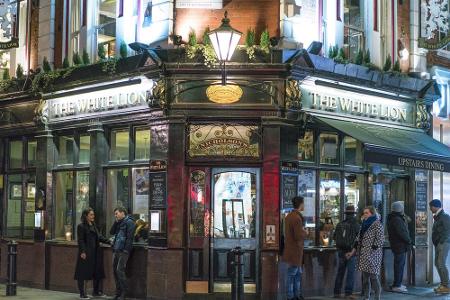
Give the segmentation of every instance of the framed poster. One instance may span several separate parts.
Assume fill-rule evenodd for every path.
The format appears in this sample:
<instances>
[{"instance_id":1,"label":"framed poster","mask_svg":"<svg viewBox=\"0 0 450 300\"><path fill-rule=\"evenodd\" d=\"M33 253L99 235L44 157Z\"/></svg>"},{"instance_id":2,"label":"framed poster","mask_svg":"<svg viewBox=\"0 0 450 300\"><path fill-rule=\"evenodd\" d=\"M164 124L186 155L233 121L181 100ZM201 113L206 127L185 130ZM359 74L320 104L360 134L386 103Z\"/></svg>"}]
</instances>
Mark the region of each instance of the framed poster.
<instances>
[{"instance_id":1,"label":"framed poster","mask_svg":"<svg viewBox=\"0 0 450 300\"><path fill-rule=\"evenodd\" d=\"M36 198L35 197L36 190L35 188L35 184L33 183L28 183L27 188L27 198L32 199Z\"/></svg>"},{"instance_id":2,"label":"framed poster","mask_svg":"<svg viewBox=\"0 0 450 300\"><path fill-rule=\"evenodd\" d=\"M20 184L16 184L12 183L10 186L10 198L21 198L22 196L22 185Z\"/></svg>"},{"instance_id":3,"label":"framed poster","mask_svg":"<svg viewBox=\"0 0 450 300\"><path fill-rule=\"evenodd\" d=\"M133 185L133 213L138 214L142 214L146 215L148 213L149 189L150 185L149 184L149 168L134 168L133 171L133 179L132 177Z\"/></svg>"}]
</instances>

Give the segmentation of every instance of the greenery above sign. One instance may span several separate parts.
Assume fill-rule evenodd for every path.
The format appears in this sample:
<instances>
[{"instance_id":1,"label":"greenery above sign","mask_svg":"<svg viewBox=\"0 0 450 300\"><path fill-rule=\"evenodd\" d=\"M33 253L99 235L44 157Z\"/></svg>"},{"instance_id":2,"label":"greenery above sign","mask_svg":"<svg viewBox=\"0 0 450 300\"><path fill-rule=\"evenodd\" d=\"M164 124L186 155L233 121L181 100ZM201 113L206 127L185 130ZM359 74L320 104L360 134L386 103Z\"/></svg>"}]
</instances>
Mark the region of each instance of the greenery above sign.
<instances>
[{"instance_id":1,"label":"greenery above sign","mask_svg":"<svg viewBox=\"0 0 450 300\"><path fill-rule=\"evenodd\" d=\"M415 105L399 101L347 91L341 90L335 88L306 84L302 84L300 88L302 95L301 101L303 110L312 110L321 111L327 113L346 115L352 115L361 118L380 120L384 122L395 123L409 125L414 125L415 115Z\"/></svg>"}]
</instances>

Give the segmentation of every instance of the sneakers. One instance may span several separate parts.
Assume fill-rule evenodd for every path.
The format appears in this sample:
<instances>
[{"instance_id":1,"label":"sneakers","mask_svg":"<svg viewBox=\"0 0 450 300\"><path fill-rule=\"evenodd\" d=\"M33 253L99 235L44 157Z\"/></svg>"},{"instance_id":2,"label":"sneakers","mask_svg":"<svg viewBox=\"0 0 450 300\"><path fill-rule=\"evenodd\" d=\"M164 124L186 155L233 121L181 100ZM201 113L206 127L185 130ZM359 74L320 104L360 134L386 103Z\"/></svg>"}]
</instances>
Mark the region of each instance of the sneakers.
<instances>
[{"instance_id":1,"label":"sneakers","mask_svg":"<svg viewBox=\"0 0 450 300\"><path fill-rule=\"evenodd\" d=\"M91 299L91 298L84 294L81 294L79 299Z\"/></svg>"},{"instance_id":2,"label":"sneakers","mask_svg":"<svg viewBox=\"0 0 450 300\"><path fill-rule=\"evenodd\" d=\"M407 290L405 286L401 286L399 287L392 287L392 291L394 292L398 292L402 293L407 292Z\"/></svg>"},{"instance_id":3,"label":"sneakers","mask_svg":"<svg viewBox=\"0 0 450 300\"><path fill-rule=\"evenodd\" d=\"M107 295L102 292L94 292L92 296L96 298L107 298Z\"/></svg>"},{"instance_id":4,"label":"sneakers","mask_svg":"<svg viewBox=\"0 0 450 300\"><path fill-rule=\"evenodd\" d=\"M441 285L439 286L433 290L437 293L443 293L447 294L450 293L450 288L446 286Z\"/></svg>"}]
</instances>

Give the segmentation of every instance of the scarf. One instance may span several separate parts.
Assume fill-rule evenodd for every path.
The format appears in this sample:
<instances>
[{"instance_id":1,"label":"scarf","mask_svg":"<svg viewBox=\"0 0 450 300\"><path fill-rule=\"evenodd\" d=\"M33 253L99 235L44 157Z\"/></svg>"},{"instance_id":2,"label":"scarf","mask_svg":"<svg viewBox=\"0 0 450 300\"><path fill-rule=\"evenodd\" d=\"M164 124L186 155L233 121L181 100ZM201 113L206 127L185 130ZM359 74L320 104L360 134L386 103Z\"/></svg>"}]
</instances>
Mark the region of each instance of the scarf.
<instances>
[{"instance_id":1,"label":"scarf","mask_svg":"<svg viewBox=\"0 0 450 300\"><path fill-rule=\"evenodd\" d=\"M361 236L365 235L364 234L377 219L377 217L376 215L372 215L372 216L363 221L361 228Z\"/></svg>"}]
</instances>

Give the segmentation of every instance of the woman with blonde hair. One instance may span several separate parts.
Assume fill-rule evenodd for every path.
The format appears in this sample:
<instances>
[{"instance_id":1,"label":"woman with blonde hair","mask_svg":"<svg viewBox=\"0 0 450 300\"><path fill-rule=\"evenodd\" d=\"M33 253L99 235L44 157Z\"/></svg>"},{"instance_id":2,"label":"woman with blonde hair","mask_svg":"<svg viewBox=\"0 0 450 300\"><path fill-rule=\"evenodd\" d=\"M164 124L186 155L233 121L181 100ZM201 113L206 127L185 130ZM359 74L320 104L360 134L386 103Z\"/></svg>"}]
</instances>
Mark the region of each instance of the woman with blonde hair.
<instances>
[{"instance_id":1,"label":"woman with blonde hair","mask_svg":"<svg viewBox=\"0 0 450 300\"><path fill-rule=\"evenodd\" d=\"M375 292L375 300L381 300L381 291L380 274L383 254L382 249L384 242L384 230L376 210L373 206L366 206L363 212L363 220L361 228L352 251L345 255L349 258L356 254L358 256L357 261L357 268L362 273L363 281L362 283L364 299L370 299L370 295L372 288Z\"/></svg>"},{"instance_id":2,"label":"woman with blonde hair","mask_svg":"<svg viewBox=\"0 0 450 300\"><path fill-rule=\"evenodd\" d=\"M135 242L140 242L147 241L148 239L148 223L141 219L138 219L136 222L136 227L134 235Z\"/></svg>"}]
</instances>

